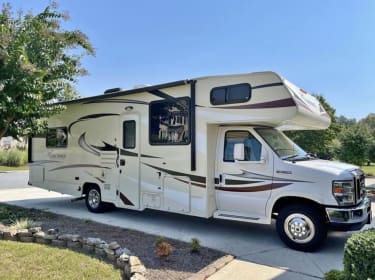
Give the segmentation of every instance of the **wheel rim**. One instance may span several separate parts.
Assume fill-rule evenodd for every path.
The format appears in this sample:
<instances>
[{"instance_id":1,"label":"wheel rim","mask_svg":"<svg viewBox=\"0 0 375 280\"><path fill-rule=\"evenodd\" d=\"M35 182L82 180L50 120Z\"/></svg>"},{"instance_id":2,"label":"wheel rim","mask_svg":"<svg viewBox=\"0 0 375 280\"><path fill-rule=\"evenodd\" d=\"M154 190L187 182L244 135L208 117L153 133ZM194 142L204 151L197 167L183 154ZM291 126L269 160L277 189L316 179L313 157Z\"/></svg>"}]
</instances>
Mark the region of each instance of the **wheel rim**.
<instances>
[{"instance_id":1,"label":"wheel rim","mask_svg":"<svg viewBox=\"0 0 375 280\"><path fill-rule=\"evenodd\" d=\"M284 230L287 236L293 241L297 243L307 243L311 241L314 237L315 235L315 226L311 219L307 216L299 213L300 214L292 214L287 217L284 222Z\"/></svg>"},{"instance_id":2,"label":"wheel rim","mask_svg":"<svg viewBox=\"0 0 375 280\"><path fill-rule=\"evenodd\" d=\"M100 194L96 189L93 189L89 191L88 196L88 203L90 207L94 209L99 207L100 201L101 201Z\"/></svg>"}]
</instances>

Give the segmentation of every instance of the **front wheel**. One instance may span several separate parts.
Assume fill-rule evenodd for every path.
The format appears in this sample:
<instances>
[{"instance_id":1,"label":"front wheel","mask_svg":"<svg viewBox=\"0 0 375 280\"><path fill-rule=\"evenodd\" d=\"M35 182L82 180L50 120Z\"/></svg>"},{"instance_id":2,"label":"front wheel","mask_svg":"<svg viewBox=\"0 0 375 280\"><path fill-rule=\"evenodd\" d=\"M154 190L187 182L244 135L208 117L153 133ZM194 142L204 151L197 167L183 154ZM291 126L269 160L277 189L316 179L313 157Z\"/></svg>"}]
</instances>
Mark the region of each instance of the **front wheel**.
<instances>
[{"instance_id":1,"label":"front wheel","mask_svg":"<svg viewBox=\"0 0 375 280\"><path fill-rule=\"evenodd\" d=\"M99 213L103 212L105 210L105 206L104 202L102 202L101 198L101 194L99 188L95 186L91 186L93 187L89 187L89 188L87 191L85 199L86 205L87 207L90 212Z\"/></svg>"},{"instance_id":2,"label":"front wheel","mask_svg":"<svg viewBox=\"0 0 375 280\"><path fill-rule=\"evenodd\" d=\"M323 243L326 237L327 229L322 215L320 215L319 211L312 207L305 205L290 205L292 206L287 206L281 209L276 221L276 227L281 240L289 247L296 250L309 252L318 249Z\"/></svg>"}]
</instances>

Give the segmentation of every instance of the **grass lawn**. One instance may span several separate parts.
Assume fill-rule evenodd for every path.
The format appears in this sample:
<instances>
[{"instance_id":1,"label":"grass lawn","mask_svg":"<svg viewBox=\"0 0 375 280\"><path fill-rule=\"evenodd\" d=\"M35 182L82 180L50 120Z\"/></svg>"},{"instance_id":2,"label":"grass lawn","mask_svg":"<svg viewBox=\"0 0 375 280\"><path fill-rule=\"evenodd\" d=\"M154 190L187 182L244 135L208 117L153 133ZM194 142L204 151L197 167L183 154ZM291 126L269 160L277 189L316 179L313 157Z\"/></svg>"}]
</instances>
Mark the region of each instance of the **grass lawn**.
<instances>
[{"instance_id":1,"label":"grass lawn","mask_svg":"<svg viewBox=\"0 0 375 280\"><path fill-rule=\"evenodd\" d=\"M16 171L25 170L29 170L29 166L27 165L17 166L19 167L8 166L0 165L0 172L9 171Z\"/></svg>"},{"instance_id":2,"label":"grass lawn","mask_svg":"<svg viewBox=\"0 0 375 280\"><path fill-rule=\"evenodd\" d=\"M120 270L116 269L111 265L84 254L67 249L61 249L33 243L25 243L0 240L0 279L7 279L21 280L26 279L84 279L121 279L121 275Z\"/></svg>"},{"instance_id":3,"label":"grass lawn","mask_svg":"<svg viewBox=\"0 0 375 280\"><path fill-rule=\"evenodd\" d=\"M364 165L366 166L361 166L361 168L367 176L375 176L375 163L371 163L371 165L370 166Z\"/></svg>"},{"instance_id":4,"label":"grass lawn","mask_svg":"<svg viewBox=\"0 0 375 280\"><path fill-rule=\"evenodd\" d=\"M29 166L27 165L17 167L3 166L0 165L0 172L9 171L16 171L25 170L29 170Z\"/></svg>"}]
</instances>

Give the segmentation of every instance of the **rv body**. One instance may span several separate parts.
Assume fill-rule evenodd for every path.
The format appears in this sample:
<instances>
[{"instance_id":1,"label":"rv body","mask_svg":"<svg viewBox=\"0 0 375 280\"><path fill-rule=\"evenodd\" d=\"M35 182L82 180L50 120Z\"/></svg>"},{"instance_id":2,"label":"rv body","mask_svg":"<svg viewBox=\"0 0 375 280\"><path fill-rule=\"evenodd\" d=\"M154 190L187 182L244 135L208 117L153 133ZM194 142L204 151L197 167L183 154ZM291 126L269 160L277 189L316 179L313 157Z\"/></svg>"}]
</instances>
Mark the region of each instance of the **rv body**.
<instances>
[{"instance_id":1,"label":"rv body","mask_svg":"<svg viewBox=\"0 0 375 280\"><path fill-rule=\"evenodd\" d=\"M207 218L211 217L246 222L269 224L273 218L277 218L277 229L281 238L288 246L300 250L310 251L316 249L323 241L328 227L333 226L339 230L359 229L371 219L371 204L365 194L363 172L355 166L312 158L284 135L282 130L325 129L330 125L330 118L317 99L272 71L246 74L206 77L110 93L61 103L67 108L48 120L48 129L46 137L33 137L29 143L30 185L78 197L84 197L89 211L98 212L104 210L106 203L117 207L138 210L153 209Z\"/></svg>"}]
</instances>

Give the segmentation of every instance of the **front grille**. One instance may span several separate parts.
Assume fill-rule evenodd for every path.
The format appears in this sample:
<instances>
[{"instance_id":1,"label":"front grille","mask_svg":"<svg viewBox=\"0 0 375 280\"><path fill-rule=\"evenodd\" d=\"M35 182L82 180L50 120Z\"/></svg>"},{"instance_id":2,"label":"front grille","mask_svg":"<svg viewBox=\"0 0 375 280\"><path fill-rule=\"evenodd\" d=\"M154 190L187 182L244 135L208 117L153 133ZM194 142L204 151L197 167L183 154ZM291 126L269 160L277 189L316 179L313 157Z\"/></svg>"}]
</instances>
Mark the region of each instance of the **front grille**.
<instances>
[{"instance_id":1,"label":"front grille","mask_svg":"<svg viewBox=\"0 0 375 280\"><path fill-rule=\"evenodd\" d=\"M365 185L365 177L363 173L361 171L361 173L354 175L355 196L355 203L357 204L361 202L364 198L366 194Z\"/></svg>"}]
</instances>

